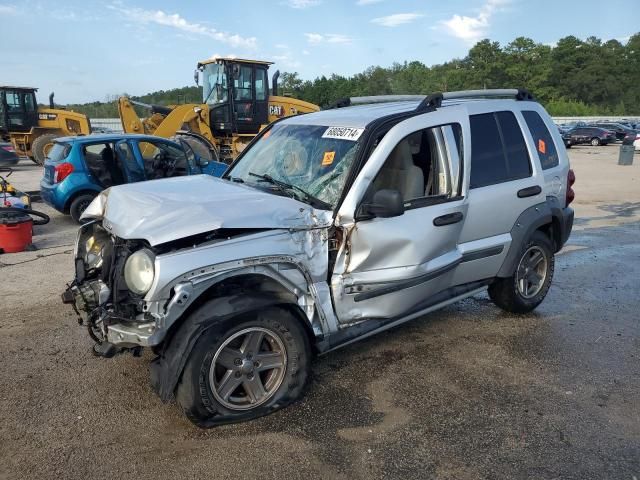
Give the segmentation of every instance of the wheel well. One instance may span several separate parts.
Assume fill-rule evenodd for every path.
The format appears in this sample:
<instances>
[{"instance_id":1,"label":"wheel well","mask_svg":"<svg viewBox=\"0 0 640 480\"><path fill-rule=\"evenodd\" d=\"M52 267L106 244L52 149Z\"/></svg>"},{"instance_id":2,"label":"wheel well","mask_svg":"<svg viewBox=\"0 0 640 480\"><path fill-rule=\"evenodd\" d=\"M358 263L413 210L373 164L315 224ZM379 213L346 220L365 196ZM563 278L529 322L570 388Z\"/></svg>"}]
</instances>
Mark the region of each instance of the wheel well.
<instances>
[{"instance_id":1,"label":"wheel well","mask_svg":"<svg viewBox=\"0 0 640 480\"><path fill-rule=\"evenodd\" d=\"M94 190L82 190L73 194L66 202L64 208L64 212L65 214L69 214L71 204L75 199L81 195L86 194L90 194L96 196L100 193Z\"/></svg>"},{"instance_id":2,"label":"wheel well","mask_svg":"<svg viewBox=\"0 0 640 480\"><path fill-rule=\"evenodd\" d=\"M259 274L243 274L225 279L213 285L203 292L196 300L191 303L178 320L173 323L167 333L163 343L170 341L173 336L179 329L185 319L209 300L222 297L241 294L245 291L249 296L256 293L273 295L274 299L280 299L272 305L288 310L301 324L310 342L315 351L316 338L311 325L305 314L297 304L297 297L277 281L265 275Z\"/></svg>"},{"instance_id":3,"label":"wheel well","mask_svg":"<svg viewBox=\"0 0 640 480\"><path fill-rule=\"evenodd\" d=\"M554 216L551 222L541 226L536 231L540 231L546 235L553 243L554 251L558 251L560 244L561 246L562 239L560 238L561 234L561 227L560 222L558 218Z\"/></svg>"}]
</instances>

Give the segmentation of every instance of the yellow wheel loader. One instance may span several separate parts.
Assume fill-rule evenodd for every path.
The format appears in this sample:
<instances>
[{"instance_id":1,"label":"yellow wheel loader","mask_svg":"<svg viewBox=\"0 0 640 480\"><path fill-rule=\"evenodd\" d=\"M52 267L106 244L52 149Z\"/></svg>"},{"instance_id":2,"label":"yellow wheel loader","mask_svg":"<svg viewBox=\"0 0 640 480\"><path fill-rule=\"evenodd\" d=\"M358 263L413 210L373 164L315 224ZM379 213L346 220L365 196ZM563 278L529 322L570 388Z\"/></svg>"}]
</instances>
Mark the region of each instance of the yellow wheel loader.
<instances>
[{"instance_id":1,"label":"yellow wheel loader","mask_svg":"<svg viewBox=\"0 0 640 480\"><path fill-rule=\"evenodd\" d=\"M121 97L118 102L119 112L123 128L126 133L144 133L169 138L180 136L192 147L199 156L207 160L231 162L265 125L280 118L320 110L317 105L287 97L277 96L279 71L274 74L270 91L267 74L270 62L233 58L215 57L198 64L194 76L197 85L202 77L203 104L186 104L167 107L145 104ZM150 112L146 120L141 120L134 109L134 105L144 107Z\"/></svg>"},{"instance_id":2,"label":"yellow wheel loader","mask_svg":"<svg viewBox=\"0 0 640 480\"><path fill-rule=\"evenodd\" d=\"M19 156L26 156L39 165L43 165L45 158L53 144L54 139L61 136L86 135L91 133L90 122L85 115L70 111L55 108L53 101L53 92L49 98L50 108L38 108L35 92L37 88L25 87L0 86L0 138L11 142Z\"/></svg>"}]
</instances>

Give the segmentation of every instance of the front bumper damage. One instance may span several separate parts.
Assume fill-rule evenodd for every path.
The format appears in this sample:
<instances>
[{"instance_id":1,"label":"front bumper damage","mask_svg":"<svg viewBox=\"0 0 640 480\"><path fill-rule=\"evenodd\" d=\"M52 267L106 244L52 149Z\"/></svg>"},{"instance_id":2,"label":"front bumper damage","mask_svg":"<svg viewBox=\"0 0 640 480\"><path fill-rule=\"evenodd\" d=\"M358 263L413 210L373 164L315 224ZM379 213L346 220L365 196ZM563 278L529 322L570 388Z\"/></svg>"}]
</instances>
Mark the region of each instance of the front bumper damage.
<instances>
[{"instance_id":1,"label":"front bumper damage","mask_svg":"<svg viewBox=\"0 0 640 480\"><path fill-rule=\"evenodd\" d=\"M79 284L74 284L68 287L62 295L63 303L71 305L79 316L79 323L88 325L91 337L98 342L106 342L122 348L141 346L146 347L152 347L161 342L158 333L156 320L149 321L144 314L140 314L141 318L127 319L120 317L114 312L109 310L107 306L110 293L108 287L99 280Z\"/></svg>"}]
</instances>

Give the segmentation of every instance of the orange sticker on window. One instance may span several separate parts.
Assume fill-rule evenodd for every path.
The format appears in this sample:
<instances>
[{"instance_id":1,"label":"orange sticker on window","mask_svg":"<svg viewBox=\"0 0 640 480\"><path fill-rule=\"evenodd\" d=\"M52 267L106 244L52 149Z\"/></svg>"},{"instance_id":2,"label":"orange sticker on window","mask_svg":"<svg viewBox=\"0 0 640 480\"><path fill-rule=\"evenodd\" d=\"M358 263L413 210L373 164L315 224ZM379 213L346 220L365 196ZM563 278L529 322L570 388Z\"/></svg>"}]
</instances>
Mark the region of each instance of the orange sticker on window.
<instances>
[{"instance_id":1,"label":"orange sticker on window","mask_svg":"<svg viewBox=\"0 0 640 480\"><path fill-rule=\"evenodd\" d=\"M543 154L546 154L546 143L541 139L539 139L538 142L538 151Z\"/></svg>"},{"instance_id":2,"label":"orange sticker on window","mask_svg":"<svg viewBox=\"0 0 640 480\"><path fill-rule=\"evenodd\" d=\"M335 151L331 151L329 152L325 152L323 158L322 162L322 166L328 166L332 164L334 160L335 156Z\"/></svg>"}]
</instances>

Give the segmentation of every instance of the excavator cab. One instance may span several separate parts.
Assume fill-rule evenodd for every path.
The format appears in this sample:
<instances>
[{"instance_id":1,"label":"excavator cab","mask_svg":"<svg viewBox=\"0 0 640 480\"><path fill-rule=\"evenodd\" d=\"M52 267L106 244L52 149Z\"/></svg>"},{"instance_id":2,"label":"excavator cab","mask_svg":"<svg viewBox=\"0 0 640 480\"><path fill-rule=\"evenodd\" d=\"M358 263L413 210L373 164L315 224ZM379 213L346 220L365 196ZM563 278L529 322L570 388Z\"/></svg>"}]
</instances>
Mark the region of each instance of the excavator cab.
<instances>
[{"instance_id":1,"label":"excavator cab","mask_svg":"<svg viewBox=\"0 0 640 480\"><path fill-rule=\"evenodd\" d=\"M245 134L254 135L258 133L262 125L269 123L269 88L267 74L270 62L231 58L216 57L210 60L198 63L197 77L200 71L203 83L203 103L208 105L210 112L210 126L213 134L217 136L239 134Z\"/></svg>"},{"instance_id":2,"label":"excavator cab","mask_svg":"<svg viewBox=\"0 0 640 480\"><path fill-rule=\"evenodd\" d=\"M22 87L0 86L0 131L3 137L7 137L9 132L28 132L34 127L38 125L38 111L35 93L38 89L29 87Z\"/></svg>"}]
</instances>

